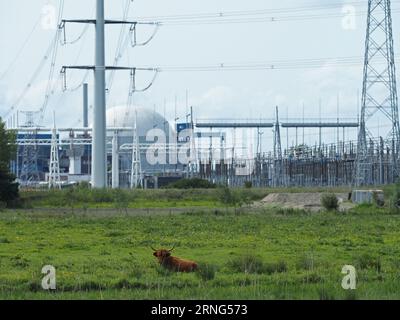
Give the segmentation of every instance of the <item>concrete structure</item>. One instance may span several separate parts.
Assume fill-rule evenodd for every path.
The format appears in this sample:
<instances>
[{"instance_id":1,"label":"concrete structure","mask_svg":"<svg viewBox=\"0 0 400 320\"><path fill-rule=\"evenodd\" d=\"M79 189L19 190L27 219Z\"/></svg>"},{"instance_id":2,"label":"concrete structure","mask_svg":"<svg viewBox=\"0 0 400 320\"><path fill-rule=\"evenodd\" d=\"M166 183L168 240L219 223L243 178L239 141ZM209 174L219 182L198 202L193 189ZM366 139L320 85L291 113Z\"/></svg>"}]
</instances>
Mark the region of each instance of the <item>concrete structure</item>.
<instances>
[{"instance_id":1,"label":"concrete structure","mask_svg":"<svg viewBox=\"0 0 400 320\"><path fill-rule=\"evenodd\" d=\"M384 204L384 192L381 190L353 190L352 193L351 199L353 203L362 204L371 204L375 202L375 201L379 201Z\"/></svg>"}]
</instances>

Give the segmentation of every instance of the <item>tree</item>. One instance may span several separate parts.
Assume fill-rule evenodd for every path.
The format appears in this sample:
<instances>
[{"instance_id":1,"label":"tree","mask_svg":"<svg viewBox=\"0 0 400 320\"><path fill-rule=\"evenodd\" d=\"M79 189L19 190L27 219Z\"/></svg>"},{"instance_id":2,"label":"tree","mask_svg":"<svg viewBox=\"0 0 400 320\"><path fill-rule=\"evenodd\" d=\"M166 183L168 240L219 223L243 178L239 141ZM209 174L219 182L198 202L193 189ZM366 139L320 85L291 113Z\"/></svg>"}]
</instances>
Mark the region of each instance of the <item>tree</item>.
<instances>
[{"instance_id":1,"label":"tree","mask_svg":"<svg viewBox=\"0 0 400 320\"><path fill-rule=\"evenodd\" d=\"M5 202L9 204L12 201L18 198L18 185L15 181L15 176L10 173L9 165L12 159L14 159L16 150L15 138L15 133L11 131L7 131L5 128L5 124L0 117L0 202Z\"/></svg>"}]
</instances>

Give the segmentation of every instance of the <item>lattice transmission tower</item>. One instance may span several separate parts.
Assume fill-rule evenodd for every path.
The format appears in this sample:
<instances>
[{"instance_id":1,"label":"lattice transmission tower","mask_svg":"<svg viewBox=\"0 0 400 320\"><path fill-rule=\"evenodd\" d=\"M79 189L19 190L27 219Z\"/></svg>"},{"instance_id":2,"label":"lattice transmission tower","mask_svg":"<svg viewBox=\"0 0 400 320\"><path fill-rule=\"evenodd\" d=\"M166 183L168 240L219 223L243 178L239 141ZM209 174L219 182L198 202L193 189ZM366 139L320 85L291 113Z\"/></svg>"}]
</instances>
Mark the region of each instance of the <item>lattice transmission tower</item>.
<instances>
[{"instance_id":1,"label":"lattice transmission tower","mask_svg":"<svg viewBox=\"0 0 400 320\"><path fill-rule=\"evenodd\" d=\"M367 30L366 36L364 69L362 99L362 105L358 143L356 185L372 185L378 183L374 175L373 162L370 149L373 141L373 137L377 137L376 130L373 134L373 129L376 125L378 120L378 127L385 128L385 125L381 121L383 120L389 129L383 137L386 143L391 149L391 173L391 180L395 180L398 175L398 157L400 137L397 88L396 86L395 61L393 43L391 8L391 0L368 0L368 7ZM383 134L380 128L378 136Z\"/></svg>"},{"instance_id":2,"label":"lattice transmission tower","mask_svg":"<svg viewBox=\"0 0 400 320\"><path fill-rule=\"evenodd\" d=\"M21 185L28 186L36 183L40 181L40 177L38 167L38 147L36 143L37 139L37 133L35 121L35 117L39 112L26 111L24 112L19 112L25 115L26 119L25 123L22 127L26 128L26 131L24 135L24 139L26 144L23 146L22 157L22 163L21 170L19 178Z\"/></svg>"},{"instance_id":3,"label":"lattice transmission tower","mask_svg":"<svg viewBox=\"0 0 400 320\"><path fill-rule=\"evenodd\" d=\"M279 111L277 106L276 108L276 122L274 128L274 147L273 154L274 158L273 173L273 186L276 187L281 186L284 180L283 173L283 164L282 149L280 129L279 115Z\"/></svg>"},{"instance_id":4,"label":"lattice transmission tower","mask_svg":"<svg viewBox=\"0 0 400 320\"><path fill-rule=\"evenodd\" d=\"M131 176L130 183L131 189L135 189L136 188L141 187L142 179L141 161L140 148L140 144L137 126L137 110L135 110L135 118L134 127L133 138L132 149Z\"/></svg>"},{"instance_id":5,"label":"lattice transmission tower","mask_svg":"<svg viewBox=\"0 0 400 320\"><path fill-rule=\"evenodd\" d=\"M58 140L57 131L55 123L55 115L54 118L54 126L52 130L51 149L49 168L49 189L53 189L51 188L58 189L56 188L61 189L60 167L59 160L59 153Z\"/></svg>"}]
</instances>

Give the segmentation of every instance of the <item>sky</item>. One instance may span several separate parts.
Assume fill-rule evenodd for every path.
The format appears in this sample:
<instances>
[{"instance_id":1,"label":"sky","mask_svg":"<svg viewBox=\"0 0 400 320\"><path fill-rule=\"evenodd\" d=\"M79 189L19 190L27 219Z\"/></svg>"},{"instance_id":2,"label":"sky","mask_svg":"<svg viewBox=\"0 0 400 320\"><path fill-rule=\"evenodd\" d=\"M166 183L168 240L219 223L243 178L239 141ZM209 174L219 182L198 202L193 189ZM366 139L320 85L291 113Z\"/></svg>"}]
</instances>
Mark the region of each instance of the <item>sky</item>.
<instances>
[{"instance_id":1,"label":"sky","mask_svg":"<svg viewBox=\"0 0 400 320\"><path fill-rule=\"evenodd\" d=\"M244 64L282 60L289 61L304 59L324 59L340 57L362 57L364 53L366 20L367 1L353 0L250 0L246 1L232 0L133 0L128 16L130 20L158 21L166 16L241 11L287 9L294 17L293 9L321 5L339 4L328 10L315 10L299 13L321 15L320 19L291 19L287 21L238 23L232 24L208 24L162 25L149 45L126 49L118 62L120 66L151 67L166 67L164 72L160 72L149 91L134 94L134 104L165 114L168 120L175 119L175 96L177 100L176 115L183 119L186 113L186 92L188 92L188 104L194 107L194 119L225 119L274 118L275 107L279 106L281 118L311 118L337 118L338 111L342 119L357 119L359 112L358 92L362 89L362 64L355 66L343 66L333 65L314 68L298 68L270 70L179 72L168 71L168 66L198 66ZM0 0L0 116L11 115L8 111L28 85L56 32L49 22L49 14L58 13L60 0ZM94 28L90 25L80 40L75 43L59 46L55 67L53 90L44 115L45 124L52 124L52 115L55 110L57 126L69 127L82 125L81 107L82 103L81 90L63 92L59 74L62 65L92 65L94 58ZM49 56L42 70L31 84L27 93L16 105L15 110L39 110L44 101L51 60ZM108 108L127 104L130 77L128 71L116 72L108 99ZM63 19L94 18L95 0L65 0ZM108 66L113 64L120 30L120 26L106 26L106 57ZM122 19L127 0L106 0L106 17L110 19ZM85 71L72 71L67 74L67 87L72 90L82 82ZM84 25L66 25L66 41L74 41L82 32ZM153 72L138 72L136 81L138 88L146 86L152 80ZM143 42L152 34L154 26L138 26L138 39ZM342 9L355 4L356 16L350 25L346 24L346 15ZM394 34L399 34L400 17L398 12L393 12ZM318 140L315 130L308 130L305 135L309 144ZM267 131L263 137L267 146L272 140L272 131ZM329 129L326 138L335 141L335 130ZM89 90L93 91L93 77L88 75ZM356 130L348 130L348 137L356 138ZM294 132L290 132L289 140L294 141ZM269 14L278 18L286 14ZM400 4L393 1L393 7L399 8ZM396 36L395 50L400 47Z\"/></svg>"}]
</instances>

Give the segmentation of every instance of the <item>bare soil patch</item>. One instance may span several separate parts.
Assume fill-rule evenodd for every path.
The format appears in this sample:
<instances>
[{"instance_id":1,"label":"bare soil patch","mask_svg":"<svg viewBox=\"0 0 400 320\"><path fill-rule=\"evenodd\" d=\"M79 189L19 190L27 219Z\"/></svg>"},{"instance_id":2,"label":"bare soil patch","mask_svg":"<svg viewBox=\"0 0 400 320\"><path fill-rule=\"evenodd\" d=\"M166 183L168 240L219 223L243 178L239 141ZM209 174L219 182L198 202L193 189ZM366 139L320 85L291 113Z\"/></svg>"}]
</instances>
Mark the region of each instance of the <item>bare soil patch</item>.
<instances>
[{"instance_id":1,"label":"bare soil patch","mask_svg":"<svg viewBox=\"0 0 400 320\"><path fill-rule=\"evenodd\" d=\"M323 193L271 193L258 203L257 202L257 206L276 206L284 208L305 209L305 210L318 211L322 209L321 200ZM346 210L350 208L352 204L348 202L348 193L335 193L339 200L341 210Z\"/></svg>"}]
</instances>

